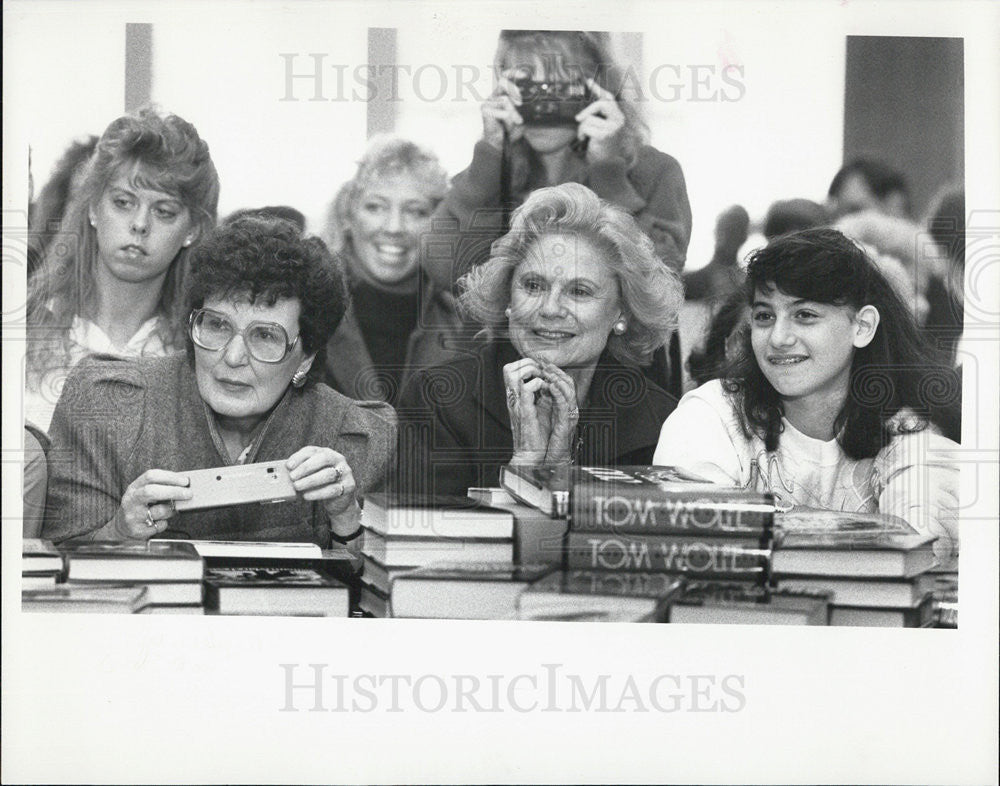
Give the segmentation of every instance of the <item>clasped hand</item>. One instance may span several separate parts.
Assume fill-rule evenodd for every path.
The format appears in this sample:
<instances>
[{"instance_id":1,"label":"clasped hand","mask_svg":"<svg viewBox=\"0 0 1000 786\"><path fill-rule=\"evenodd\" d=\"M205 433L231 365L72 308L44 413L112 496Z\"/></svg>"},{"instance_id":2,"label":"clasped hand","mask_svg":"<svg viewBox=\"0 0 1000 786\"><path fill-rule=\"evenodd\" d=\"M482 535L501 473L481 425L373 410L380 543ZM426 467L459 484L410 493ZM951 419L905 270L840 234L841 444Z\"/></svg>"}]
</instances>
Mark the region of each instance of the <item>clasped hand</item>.
<instances>
[{"instance_id":1,"label":"clasped hand","mask_svg":"<svg viewBox=\"0 0 1000 786\"><path fill-rule=\"evenodd\" d=\"M503 373L513 438L513 455L510 462L532 466L570 462L572 455L572 442L579 415L575 384L566 372L549 362L524 358L504 366Z\"/></svg>"},{"instance_id":2,"label":"clasped hand","mask_svg":"<svg viewBox=\"0 0 1000 786\"><path fill-rule=\"evenodd\" d=\"M351 469L343 455L329 448L314 446L305 446L288 458L286 464L292 484L302 500L320 502L324 506L335 534L342 536L354 533L360 521L356 495L356 482ZM169 527L170 519L176 515L175 501L192 499L192 491L188 488L189 480L185 474L161 469L150 469L143 473L126 488L118 511L111 523L113 534L118 538L130 540L147 540L161 533Z\"/></svg>"}]
</instances>

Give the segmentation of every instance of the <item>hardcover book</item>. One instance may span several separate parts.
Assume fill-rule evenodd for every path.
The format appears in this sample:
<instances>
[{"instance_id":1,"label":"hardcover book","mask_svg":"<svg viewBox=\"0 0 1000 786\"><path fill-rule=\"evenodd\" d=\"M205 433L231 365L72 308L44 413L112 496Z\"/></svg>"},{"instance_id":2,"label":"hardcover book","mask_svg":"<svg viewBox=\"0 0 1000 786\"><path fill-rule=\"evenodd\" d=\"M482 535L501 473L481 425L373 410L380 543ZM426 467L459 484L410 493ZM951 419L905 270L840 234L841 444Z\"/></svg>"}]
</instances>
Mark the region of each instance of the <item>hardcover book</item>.
<instances>
[{"instance_id":1,"label":"hardcover book","mask_svg":"<svg viewBox=\"0 0 1000 786\"><path fill-rule=\"evenodd\" d=\"M898 516L876 512L835 511L809 508L796 508L792 510L777 512L775 523L787 536L793 534L822 534L878 532L884 533L915 534L916 532L905 520Z\"/></svg>"},{"instance_id":2,"label":"hardcover book","mask_svg":"<svg viewBox=\"0 0 1000 786\"><path fill-rule=\"evenodd\" d=\"M30 572L35 573L51 571L58 573L64 569L64 561L62 553L49 540L34 538L23 538L22 543L22 572L26 573Z\"/></svg>"},{"instance_id":3,"label":"hardcover book","mask_svg":"<svg viewBox=\"0 0 1000 786\"><path fill-rule=\"evenodd\" d=\"M761 548L757 537L728 538L666 535L626 535L616 536L583 532L570 532L567 537L567 568L619 571L658 571L752 578L760 577L766 572L771 550Z\"/></svg>"},{"instance_id":4,"label":"hardcover book","mask_svg":"<svg viewBox=\"0 0 1000 786\"><path fill-rule=\"evenodd\" d=\"M21 590L35 590L55 587L59 573L56 571L39 571L23 572L21 580Z\"/></svg>"},{"instance_id":5,"label":"hardcover book","mask_svg":"<svg viewBox=\"0 0 1000 786\"><path fill-rule=\"evenodd\" d=\"M346 585L311 568L263 566L259 567L210 567L205 570L205 608L211 613L227 615L322 616L348 617L349 593Z\"/></svg>"},{"instance_id":6,"label":"hardcover book","mask_svg":"<svg viewBox=\"0 0 1000 786\"><path fill-rule=\"evenodd\" d=\"M390 618L389 598L388 594L381 591L369 584L361 581L358 603L358 608L367 616L378 618Z\"/></svg>"},{"instance_id":7,"label":"hardcover book","mask_svg":"<svg viewBox=\"0 0 1000 786\"><path fill-rule=\"evenodd\" d=\"M831 603L836 606L847 606L869 608L912 608L920 603L925 593L914 580L900 579L858 579L819 577L787 577L776 582L778 589L821 591L828 591L832 593Z\"/></svg>"},{"instance_id":8,"label":"hardcover book","mask_svg":"<svg viewBox=\"0 0 1000 786\"><path fill-rule=\"evenodd\" d=\"M746 583L692 582L672 604L669 614L669 622L676 624L758 624L781 625L828 625L830 593L811 590L772 590L766 587Z\"/></svg>"},{"instance_id":9,"label":"hardcover book","mask_svg":"<svg viewBox=\"0 0 1000 786\"><path fill-rule=\"evenodd\" d=\"M931 546L936 537L929 535L871 530L832 530L824 532L787 532L775 548L772 560L772 570L775 575L813 575L851 577L888 577L909 578L925 572L937 564Z\"/></svg>"},{"instance_id":10,"label":"hardcover book","mask_svg":"<svg viewBox=\"0 0 1000 786\"><path fill-rule=\"evenodd\" d=\"M143 601L148 605L193 605L200 606L203 601L203 585L202 581L186 582L164 581L144 581L131 583L127 586L134 586L147 589ZM77 579L68 581L64 586L83 588L92 588L102 586L113 586L116 582L110 582ZM125 586L119 583L118 586Z\"/></svg>"},{"instance_id":11,"label":"hardcover book","mask_svg":"<svg viewBox=\"0 0 1000 786\"><path fill-rule=\"evenodd\" d=\"M386 567L413 566L423 566L435 562L508 562L514 559L513 539L477 538L414 537L404 535L384 536L366 528L363 534L362 553L373 558Z\"/></svg>"},{"instance_id":12,"label":"hardcover book","mask_svg":"<svg viewBox=\"0 0 1000 786\"><path fill-rule=\"evenodd\" d=\"M569 465L553 468L530 468L507 464L501 467L500 478L501 487L518 501L534 508L553 518L564 518L568 515L569 492Z\"/></svg>"},{"instance_id":13,"label":"hardcover book","mask_svg":"<svg viewBox=\"0 0 1000 786\"><path fill-rule=\"evenodd\" d=\"M614 573L586 570L554 571L531 585L518 599L518 618L528 620L634 622L660 622L665 620L670 601L680 590L684 583L683 577L661 573Z\"/></svg>"},{"instance_id":14,"label":"hardcover book","mask_svg":"<svg viewBox=\"0 0 1000 786\"><path fill-rule=\"evenodd\" d=\"M61 546L68 560L68 580L140 581L201 581L203 574L203 561L191 543L153 540L143 543L123 543L76 539L64 542Z\"/></svg>"},{"instance_id":15,"label":"hardcover book","mask_svg":"<svg viewBox=\"0 0 1000 786\"><path fill-rule=\"evenodd\" d=\"M441 563L427 566L396 577L392 583L390 598L393 618L476 619L507 619L516 618L516 599L531 583L552 570L548 565L518 565L508 562L480 562L476 563Z\"/></svg>"},{"instance_id":16,"label":"hardcover book","mask_svg":"<svg viewBox=\"0 0 1000 786\"><path fill-rule=\"evenodd\" d=\"M146 605L144 588L125 586L103 586L83 587L61 584L49 589L37 590L27 590L22 592L22 610L26 612L89 613L104 613L127 614L134 613Z\"/></svg>"},{"instance_id":17,"label":"hardcover book","mask_svg":"<svg viewBox=\"0 0 1000 786\"><path fill-rule=\"evenodd\" d=\"M186 540L185 539L152 539L149 543L185 543L194 548L197 554L204 558L219 559L255 559L294 560L319 559L323 553L319 546L314 543L297 542L234 541L212 540Z\"/></svg>"},{"instance_id":18,"label":"hardcover book","mask_svg":"<svg viewBox=\"0 0 1000 786\"><path fill-rule=\"evenodd\" d=\"M835 626L890 627L932 627L935 623L935 610L933 594L927 593L914 608L871 608L844 606L834 606L831 611L830 625Z\"/></svg>"},{"instance_id":19,"label":"hardcover book","mask_svg":"<svg viewBox=\"0 0 1000 786\"><path fill-rule=\"evenodd\" d=\"M752 534L767 535L772 531L775 508L772 495L715 485L672 467L658 466L627 466L618 468L590 467L576 468L571 475L570 510L571 528L576 531L642 534L692 534L702 536L738 536Z\"/></svg>"},{"instance_id":20,"label":"hardcover book","mask_svg":"<svg viewBox=\"0 0 1000 786\"><path fill-rule=\"evenodd\" d=\"M367 529L385 535L399 535L436 537L512 538L514 529L514 517L510 511L488 506L467 497L453 496L424 496L410 495L403 497L376 492L366 497L361 522Z\"/></svg>"},{"instance_id":21,"label":"hardcover book","mask_svg":"<svg viewBox=\"0 0 1000 786\"><path fill-rule=\"evenodd\" d=\"M369 554L363 554L362 580L386 595L390 592L392 580L398 576L418 568L420 566L387 566L383 564Z\"/></svg>"},{"instance_id":22,"label":"hardcover book","mask_svg":"<svg viewBox=\"0 0 1000 786\"><path fill-rule=\"evenodd\" d=\"M490 506L503 505L512 505L518 503L511 494L501 487L470 487L467 492L468 497L482 504Z\"/></svg>"}]
</instances>

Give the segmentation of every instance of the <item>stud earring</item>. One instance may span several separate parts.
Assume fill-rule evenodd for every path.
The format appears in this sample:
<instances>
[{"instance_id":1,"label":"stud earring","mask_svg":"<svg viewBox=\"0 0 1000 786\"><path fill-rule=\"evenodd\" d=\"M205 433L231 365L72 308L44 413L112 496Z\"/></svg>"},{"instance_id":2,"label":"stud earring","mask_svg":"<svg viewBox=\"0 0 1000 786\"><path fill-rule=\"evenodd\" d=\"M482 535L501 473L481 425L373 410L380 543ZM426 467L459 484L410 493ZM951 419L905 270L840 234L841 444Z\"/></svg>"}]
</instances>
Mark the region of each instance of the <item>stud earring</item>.
<instances>
[{"instance_id":1,"label":"stud earring","mask_svg":"<svg viewBox=\"0 0 1000 786\"><path fill-rule=\"evenodd\" d=\"M308 372L301 369L296 371L292 378L291 383L293 387L297 388L301 388L305 384Z\"/></svg>"},{"instance_id":2,"label":"stud earring","mask_svg":"<svg viewBox=\"0 0 1000 786\"><path fill-rule=\"evenodd\" d=\"M613 331L615 335L623 335L627 328L627 324L624 319L620 319L614 323L613 327Z\"/></svg>"},{"instance_id":3,"label":"stud earring","mask_svg":"<svg viewBox=\"0 0 1000 786\"><path fill-rule=\"evenodd\" d=\"M511 316L511 308L509 305L504 311L504 313L505 317L509 320Z\"/></svg>"}]
</instances>

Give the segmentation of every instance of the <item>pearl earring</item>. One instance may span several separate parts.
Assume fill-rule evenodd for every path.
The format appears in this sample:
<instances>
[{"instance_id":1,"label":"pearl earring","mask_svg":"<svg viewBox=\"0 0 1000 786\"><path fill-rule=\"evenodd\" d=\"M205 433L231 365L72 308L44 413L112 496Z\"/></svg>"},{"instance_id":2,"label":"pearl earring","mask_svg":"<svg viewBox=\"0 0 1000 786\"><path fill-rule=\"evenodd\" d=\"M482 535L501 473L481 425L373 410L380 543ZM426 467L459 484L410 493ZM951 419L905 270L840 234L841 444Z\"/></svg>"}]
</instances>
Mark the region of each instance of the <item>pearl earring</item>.
<instances>
[{"instance_id":1,"label":"pearl earring","mask_svg":"<svg viewBox=\"0 0 1000 786\"><path fill-rule=\"evenodd\" d=\"M509 320L511 316L511 308L509 305L504 311L504 313L505 317Z\"/></svg>"},{"instance_id":2,"label":"pearl earring","mask_svg":"<svg viewBox=\"0 0 1000 786\"><path fill-rule=\"evenodd\" d=\"M613 328L613 332L617 335L623 335L627 328L627 324L624 319L620 319L614 323Z\"/></svg>"}]
</instances>

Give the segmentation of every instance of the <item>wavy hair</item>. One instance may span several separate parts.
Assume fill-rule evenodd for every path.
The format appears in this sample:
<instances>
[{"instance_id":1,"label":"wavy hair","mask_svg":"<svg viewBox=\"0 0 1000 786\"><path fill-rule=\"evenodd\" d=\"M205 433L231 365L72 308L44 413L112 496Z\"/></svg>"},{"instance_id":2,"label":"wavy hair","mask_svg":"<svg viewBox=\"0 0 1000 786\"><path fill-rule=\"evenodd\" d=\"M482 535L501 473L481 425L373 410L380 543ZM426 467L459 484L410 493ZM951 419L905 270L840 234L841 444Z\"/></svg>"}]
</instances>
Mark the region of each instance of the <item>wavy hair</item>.
<instances>
[{"instance_id":1,"label":"wavy hair","mask_svg":"<svg viewBox=\"0 0 1000 786\"><path fill-rule=\"evenodd\" d=\"M589 189L576 182L536 190L514 213L509 232L492 244L490 260L463 276L459 283L459 304L469 316L485 326L491 336L506 324L505 310L510 301L513 273L541 236L548 234L574 235L589 241L604 252L604 258L619 284L622 310L627 323L626 331L621 335L611 334L607 347L618 360L631 365L640 365L648 362L653 352L667 342L677 323L677 315L683 302L683 289L679 276L656 256L654 244L626 211L601 199Z\"/></svg>"},{"instance_id":2,"label":"wavy hair","mask_svg":"<svg viewBox=\"0 0 1000 786\"><path fill-rule=\"evenodd\" d=\"M98 258L97 233L89 220L90 210L98 204L111 180L121 171L137 166L142 186L174 195L188 210L201 237L215 225L220 182L206 142L202 140L194 126L176 115L163 115L151 108L144 108L134 115L121 116L107 127L86 167L81 184L69 205L60 235L49 243L42 262L29 284L27 315L29 330L28 359L29 375L40 374L51 368L68 363L70 353L69 330L75 317L87 315L98 303L94 267ZM168 270L159 299L157 333L164 346L181 348L184 341L181 297L193 247L182 247Z\"/></svg>"},{"instance_id":3,"label":"wavy hair","mask_svg":"<svg viewBox=\"0 0 1000 786\"><path fill-rule=\"evenodd\" d=\"M563 81L593 79L602 87L615 95L618 105L625 117L620 143L629 168L634 164L639 147L649 140L649 130L636 103L625 95L626 73L614 60L609 33L603 32L540 30L508 30L501 31L494 61L495 72L498 76L506 70L533 63L535 58L541 59L547 79ZM515 193L532 190L540 168L535 152L523 140L512 149L512 179Z\"/></svg>"},{"instance_id":4,"label":"wavy hair","mask_svg":"<svg viewBox=\"0 0 1000 786\"><path fill-rule=\"evenodd\" d=\"M304 237L293 222L269 215L248 215L220 225L201 242L194 253L192 270L184 300L187 313L203 306L208 299L245 298L251 302L272 305L280 298L298 299L300 306L299 327L304 353L317 355L308 375L317 381L323 376L326 345L345 313L348 296L343 273L320 237ZM193 359L194 347L189 335L185 339L188 356Z\"/></svg>"},{"instance_id":5,"label":"wavy hair","mask_svg":"<svg viewBox=\"0 0 1000 786\"><path fill-rule=\"evenodd\" d=\"M447 173L433 152L411 141L389 134L373 136L369 142L353 177L341 186L328 209L325 233L325 238L334 254L350 254L351 235L350 230L350 216L365 188L379 179L405 174L413 177L421 183L433 209L442 201L448 189Z\"/></svg>"},{"instance_id":6,"label":"wavy hair","mask_svg":"<svg viewBox=\"0 0 1000 786\"><path fill-rule=\"evenodd\" d=\"M855 350L851 365L849 393L835 420L836 439L848 456L855 459L875 456L898 432L923 430L930 421L943 428L958 408L959 379L938 351L924 339L904 301L864 251L836 229L816 228L783 235L750 255L745 293L747 303L752 305L756 290L775 288L786 295L858 310L867 304L876 307L881 317L874 338L867 346ZM724 385L740 416L745 434L763 437L767 451L776 451L782 429L783 404L780 395L766 378L749 343L749 336L740 357L727 371ZM896 417L906 411L919 417Z\"/></svg>"}]
</instances>

